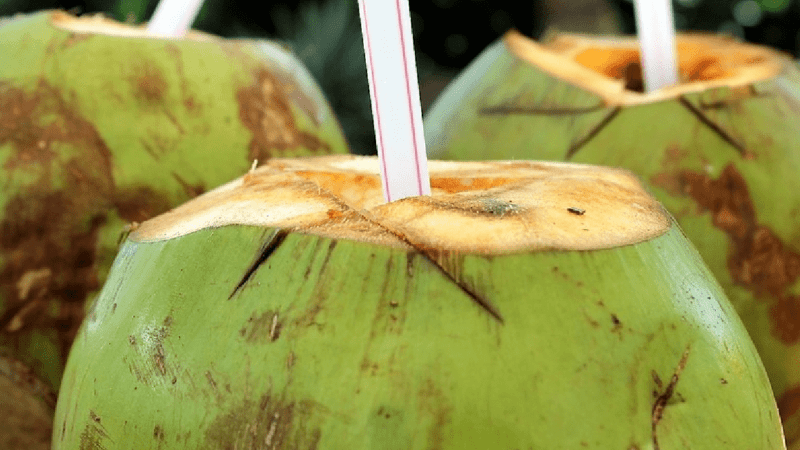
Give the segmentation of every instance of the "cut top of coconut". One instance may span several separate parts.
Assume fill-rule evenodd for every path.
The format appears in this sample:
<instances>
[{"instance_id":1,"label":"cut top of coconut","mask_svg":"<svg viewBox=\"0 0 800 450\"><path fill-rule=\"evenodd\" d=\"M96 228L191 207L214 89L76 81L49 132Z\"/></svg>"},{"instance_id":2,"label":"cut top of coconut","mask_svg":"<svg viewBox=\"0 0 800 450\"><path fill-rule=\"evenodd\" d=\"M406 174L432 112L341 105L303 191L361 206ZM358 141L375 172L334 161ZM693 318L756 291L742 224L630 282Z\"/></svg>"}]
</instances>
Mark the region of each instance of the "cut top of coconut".
<instances>
[{"instance_id":1,"label":"cut top of coconut","mask_svg":"<svg viewBox=\"0 0 800 450\"><path fill-rule=\"evenodd\" d=\"M157 35L150 33L145 25L132 25L121 23L108 18L101 14L85 15L80 17L76 17L65 12L59 11L53 11L51 18L51 22L55 27L79 34L94 34L111 36L156 39L171 39L175 40L182 39L198 41L208 41L216 39L214 36L201 32L191 30L181 37L174 37L162 35Z\"/></svg>"},{"instance_id":2,"label":"cut top of coconut","mask_svg":"<svg viewBox=\"0 0 800 450\"><path fill-rule=\"evenodd\" d=\"M140 242L171 239L207 228L238 224L286 229L290 231L430 251L451 251L485 254L498 254L537 250L586 250L615 247L638 243L666 233L672 222L659 203L645 191L637 179L627 171L587 165L546 162L494 161L490 162L454 162L430 161L432 196L408 197L388 204L383 202L378 158L343 155L300 159L274 159L240 178L196 198L175 209L141 224L129 237Z\"/></svg>"},{"instance_id":3,"label":"cut top of coconut","mask_svg":"<svg viewBox=\"0 0 800 450\"><path fill-rule=\"evenodd\" d=\"M717 87L747 87L756 82L772 78L778 75L791 60L787 55L766 47L743 43L731 37L703 33L681 34L675 36L680 84L643 94L639 41L633 37L626 38L610 37L605 38L571 34L555 34L540 44L515 31L510 31L504 37L507 48L517 57L559 78L600 96L610 106L624 106L655 102Z\"/></svg>"}]
</instances>

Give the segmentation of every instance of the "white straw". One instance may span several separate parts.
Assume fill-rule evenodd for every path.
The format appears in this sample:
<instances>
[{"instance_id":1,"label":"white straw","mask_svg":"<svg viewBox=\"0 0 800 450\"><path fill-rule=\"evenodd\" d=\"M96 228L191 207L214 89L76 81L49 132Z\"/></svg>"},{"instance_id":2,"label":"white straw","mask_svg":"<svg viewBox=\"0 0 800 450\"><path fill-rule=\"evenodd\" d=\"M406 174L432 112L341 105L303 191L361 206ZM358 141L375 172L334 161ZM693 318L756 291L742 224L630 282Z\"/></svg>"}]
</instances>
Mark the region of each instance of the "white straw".
<instances>
[{"instance_id":1,"label":"white straw","mask_svg":"<svg viewBox=\"0 0 800 450\"><path fill-rule=\"evenodd\" d=\"M411 29L408 0L359 0L362 31L371 96L375 131L383 185L384 198L389 202L412 196L430 195L430 185L422 122L419 90Z\"/></svg>"},{"instance_id":2,"label":"white straw","mask_svg":"<svg viewBox=\"0 0 800 450\"><path fill-rule=\"evenodd\" d=\"M161 0L157 6L152 18L148 24L147 29L148 33L158 36L181 38L190 29L203 3L203 0Z\"/></svg>"},{"instance_id":3,"label":"white straw","mask_svg":"<svg viewBox=\"0 0 800 450\"><path fill-rule=\"evenodd\" d=\"M643 76L645 91L649 92L678 83L676 64L675 35L674 21L671 0L635 0L636 23L641 48Z\"/></svg>"}]
</instances>

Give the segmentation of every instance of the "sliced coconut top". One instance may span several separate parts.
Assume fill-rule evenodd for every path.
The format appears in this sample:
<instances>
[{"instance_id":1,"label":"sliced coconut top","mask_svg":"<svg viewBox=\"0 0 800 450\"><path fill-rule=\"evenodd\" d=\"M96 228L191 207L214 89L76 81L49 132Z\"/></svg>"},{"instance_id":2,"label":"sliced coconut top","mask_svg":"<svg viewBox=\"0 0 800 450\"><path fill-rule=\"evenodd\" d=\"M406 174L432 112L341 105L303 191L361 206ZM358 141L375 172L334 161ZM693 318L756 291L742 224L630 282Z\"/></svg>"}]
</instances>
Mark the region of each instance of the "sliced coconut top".
<instances>
[{"instance_id":1,"label":"sliced coconut top","mask_svg":"<svg viewBox=\"0 0 800 450\"><path fill-rule=\"evenodd\" d=\"M383 203L378 158L342 155L297 159L274 159L238 179L196 198L175 209L141 224L129 237L136 241L154 241L174 238L206 228L237 224L281 228L299 232L399 247L413 247L427 251L452 251L491 254L536 250L585 250L616 247L641 242L665 233L671 226L670 218L633 175L624 170L564 163L507 161L495 162L455 162L429 161L432 195Z\"/></svg>"},{"instance_id":2,"label":"sliced coconut top","mask_svg":"<svg viewBox=\"0 0 800 450\"><path fill-rule=\"evenodd\" d=\"M603 98L609 106L623 106L654 102L677 97L683 94L701 91L716 87L748 87L753 83L775 77L791 62L789 56L769 48L740 42L731 37L708 34L679 34L676 39L677 54L680 84L644 94L642 88L639 41L633 37L625 38L610 37L604 38L570 34L556 34L540 44L513 30L503 37L507 47L517 57L561 79L578 86Z\"/></svg>"},{"instance_id":3,"label":"sliced coconut top","mask_svg":"<svg viewBox=\"0 0 800 450\"><path fill-rule=\"evenodd\" d=\"M120 23L101 14L85 15L80 17L76 17L61 11L53 11L51 18L51 23L55 26L62 29L76 33L85 34L99 34L112 36L145 38L156 39L183 39L199 41L207 41L216 39L214 36L201 32L189 30L184 36L180 37L159 36L148 33L146 25L133 25Z\"/></svg>"}]
</instances>

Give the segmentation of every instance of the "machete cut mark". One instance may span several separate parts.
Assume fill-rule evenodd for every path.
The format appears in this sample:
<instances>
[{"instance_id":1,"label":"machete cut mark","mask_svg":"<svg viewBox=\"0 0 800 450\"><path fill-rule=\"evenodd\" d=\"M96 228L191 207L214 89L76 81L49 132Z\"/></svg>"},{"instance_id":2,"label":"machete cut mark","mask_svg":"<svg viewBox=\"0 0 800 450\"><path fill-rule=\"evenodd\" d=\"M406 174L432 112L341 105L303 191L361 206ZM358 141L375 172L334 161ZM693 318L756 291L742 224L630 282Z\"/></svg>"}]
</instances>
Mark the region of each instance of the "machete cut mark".
<instances>
[{"instance_id":1,"label":"machete cut mark","mask_svg":"<svg viewBox=\"0 0 800 450\"><path fill-rule=\"evenodd\" d=\"M597 135L622 111L622 107L617 107L613 109L596 125L584 136L580 138L571 145L564 157L565 161L571 160L579 150L593 138Z\"/></svg>"},{"instance_id":2,"label":"machete cut mark","mask_svg":"<svg viewBox=\"0 0 800 450\"><path fill-rule=\"evenodd\" d=\"M744 101L754 98L770 98L775 96L771 93L758 92L753 85L745 85L747 86L733 87L729 88L729 94L723 99L709 101L702 98L698 104L700 110L709 110L738 109Z\"/></svg>"},{"instance_id":3,"label":"machete cut mark","mask_svg":"<svg viewBox=\"0 0 800 450\"><path fill-rule=\"evenodd\" d=\"M180 184L188 198L190 199L200 195L204 193L206 189L202 184L191 185L185 180L176 172L172 172L171 174L174 179Z\"/></svg>"},{"instance_id":4,"label":"machete cut mark","mask_svg":"<svg viewBox=\"0 0 800 450\"><path fill-rule=\"evenodd\" d=\"M773 324L772 335L789 346L800 342L800 299L789 294L788 290L800 276L800 254L788 248L772 230L758 223L756 212L746 182L733 164L729 164L715 181L706 174L684 171L680 177L684 192L694 199L700 207L711 212L713 224L728 235L731 243L728 259L728 268L734 282L746 288L759 297L770 296L773 300L771 312Z\"/></svg>"},{"instance_id":5,"label":"machete cut mark","mask_svg":"<svg viewBox=\"0 0 800 450\"><path fill-rule=\"evenodd\" d=\"M368 222L384 230L421 254L443 273L449 280L455 284L475 303L483 310L489 314L496 320L502 324L503 318L498 309L487 299L479 295L472 288L452 274L438 262L432 249L426 248L418 243L413 242L410 238L400 231L380 221L367 212L356 208L348 204L341 198L333 193L322 181L328 177L308 178L320 187L320 193L332 200L346 212L354 213ZM311 310L313 318L321 307L321 305L317 305ZM500 179L491 181L496 185L502 185L507 184ZM330 249L323 265L323 268L327 263L330 253ZM240 286L246 282L244 279ZM235 294L236 290L230 296Z\"/></svg>"},{"instance_id":6,"label":"machete cut mark","mask_svg":"<svg viewBox=\"0 0 800 450\"><path fill-rule=\"evenodd\" d=\"M279 156L283 150L303 147L315 153L330 153L330 146L312 134L298 129L292 114L292 108L284 84L264 69L255 74L256 81L254 85L240 89L237 93L237 100L239 104L239 116L244 126L250 130L253 136L250 144L249 161L255 160L266 161L272 157Z\"/></svg>"},{"instance_id":7,"label":"machete cut mark","mask_svg":"<svg viewBox=\"0 0 800 450\"><path fill-rule=\"evenodd\" d=\"M482 107L478 110L480 115L524 115L547 116L566 116L588 114L607 109L609 107L599 102L596 106L577 108L541 107L533 107L510 105L503 105Z\"/></svg>"},{"instance_id":8,"label":"machete cut mark","mask_svg":"<svg viewBox=\"0 0 800 450\"><path fill-rule=\"evenodd\" d=\"M704 112L693 105L683 96L679 97L679 102L699 120L704 125L710 129L726 142L733 146L742 158L751 159L755 156L751 152L747 150L743 144L739 142L720 126L708 117Z\"/></svg>"},{"instance_id":9,"label":"machete cut mark","mask_svg":"<svg viewBox=\"0 0 800 450\"><path fill-rule=\"evenodd\" d=\"M652 409L651 421L653 446L654 450L660 450L657 435L657 427L663 416L668 403L675 393L675 389L679 381L681 375L686 366L690 351L690 347L687 347L684 352L669 382L663 392L658 393ZM660 383L657 383L660 390ZM656 373L654 378L658 378Z\"/></svg>"},{"instance_id":10,"label":"machete cut mark","mask_svg":"<svg viewBox=\"0 0 800 450\"><path fill-rule=\"evenodd\" d=\"M457 286L477 305L501 324L505 322L498 308L488 299L478 294L475 289L446 269L436 259L430 252L419 247L415 247L426 258L449 280ZM409 242L409 245L414 245Z\"/></svg>"},{"instance_id":11,"label":"machete cut mark","mask_svg":"<svg viewBox=\"0 0 800 450\"><path fill-rule=\"evenodd\" d=\"M288 231L283 229L276 229L262 246L257 257L245 273L230 295L228 299L232 299L237 292L244 286L260 267L274 252L284 241L288 234Z\"/></svg>"}]
</instances>

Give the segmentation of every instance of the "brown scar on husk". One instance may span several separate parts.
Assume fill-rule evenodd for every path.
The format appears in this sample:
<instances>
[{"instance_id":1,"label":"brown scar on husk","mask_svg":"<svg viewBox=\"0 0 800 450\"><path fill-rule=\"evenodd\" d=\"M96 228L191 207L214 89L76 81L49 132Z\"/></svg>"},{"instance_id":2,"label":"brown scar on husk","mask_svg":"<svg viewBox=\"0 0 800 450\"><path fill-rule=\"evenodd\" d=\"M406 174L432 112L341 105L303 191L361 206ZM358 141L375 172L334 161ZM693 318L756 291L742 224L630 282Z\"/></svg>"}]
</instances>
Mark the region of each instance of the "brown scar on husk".
<instances>
[{"instance_id":1,"label":"brown scar on husk","mask_svg":"<svg viewBox=\"0 0 800 450\"><path fill-rule=\"evenodd\" d=\"M57 396L54 390L38 377L30 367L23 362L10 356L0 355L0 376L4 377L12 382L17 389L27 392L39 399L51 409L55 409L56 400Z\"/></svg>"},{"instance_id":2,"label":"brown scar on husk","mask_svg":"<svg viewBox=\"0 0 800 450\"><path fill-rule=\"evenodd\" d=\"M796 385L786 390L777 400L778 408L782 422L792 416L800 410L800 385Z\"/></svg>"},{"instance_id":3,"label":"brown scar on husk","mask_svg":"<svg viewBox=\"0 0 800 450\"><path fill-rule=\"evenodd\" d=\"M298 129L293 116L290 102L287 93L287 86L267 70L262 69L255 74L255 84L239 89L236 96L239 106L239 115L243 125L251 131L252 137L249 147L248 160L256 159L260 161L265 161L272 157L279 156L282 151L299 147L304 147L315 153L329 153L330 147L328 143L321 141L316 135Z\"/></svg>"},{"instance_id":4,"label":"brown scar on husk","mask_svg":"<svg viewBox=\"0 0 800 450\"><path fill-rule=\"evenodd\" d=\"M788 419L794 416L800 409L800 385L796 385L787 389L776 399L781 422L785 424ZM791 427L785 426L786 436L785 436L787 448L794 448L794 444L800 439L800 433Z\"/></svg>"},{"instance_id":5,"label":"brown scar on husk","mask_svg":"<svg viewBox=\"0 0 800 450\"><path fill-rule=\"evenodd\" d=\"M328 412L320 405L311 401L298 401L288 402L268 392L261 395L257 402L249 398L245 398L228 411L216 417L205 433L206 443L209 448L227 448L232 441L241 444L240 448L256 448L270 450L297 448L316 450L322 437L322 430L311 422L316 412Z\"/></svg>"},{"instance_id":6,"label":"brown scar on husk","mask_svg":"<svg viewBox=\"0 0 800 450\"><path fill-rule=\"evenodd\" d=\"M64 360L84 316L84 304L89 295L101 287L97 271L97 246L99 230L105 225L109 211L116 209L122 218L129 221L142 221L168 209L170 203L148 188L128 190L116 188L113 180L111 151L90 121L79 114L64 98L59 90L42 80L33 88L26 90L0 81L0 144L10 144L13 153L1 164L13 181L16 172L33 179L7 200L0 219L0 251L5 260L0 270L0 294L5 301L0 316L0 332L9 342L11 347L19 347L23 335L37 329L55 330L60 357ZM53 148L67 143L80 151L66 160Z\"/></svg>"},{"instance_id":7,"label":"brown scar on husk","mask_svg":"<svg viewBox=\"0 0 800 450\"><path fill-rule=\"evenodd\" d=\"M729 238L730 246L727 264L732 278L735 283L746 288L762 300L771 299L772 334L784 344L793 345L800 342L800 297L787 292L800 276L800 254L790 249L772 230L758 222L756 212L745 180L733 164L728 164L716 180L705 174L688 171L681 172L679 179L684 192L696 201L702 209L710 211L714 226L723 231Z\"/></svg>"},{"instance_id":8,"label":"brown scar on husk","mask_svg":"<svg viewBox=\"0 0 800 450\"><path fill-rule=\"evenodd\" d=\"M664 390L657 395L653 405L651 416L652 437L654 450L659 450L660 448L658 441L657 427L663 416L668 403L675 393L675 389L680 379L682 373L686 366L690 352L691 346L686 347L677 366ZM662 387L659 379L657 373L653 372L655 381L659 390Z\"/></svg>"},{"instance_id":9,"label":"brown scar on husk","mask_svg":"<svg viewBox=\"0 0 800 450\"><path fill-rule=\"evenodd\" d=\"M105 441L109 439L109 437L103 425L100 417L90 410L88 419L80 436L80 450L105 450L108 448Z\"/></svg>"},{"instance_id":10,"label":"brown scar on husk","mask_svg":"<svg viewBox=\"0 0 800 450\"><path fill-rule=\"evenodd\" d=\"M148 104L161 104L163 100L168 87L167 83L161 71L152 63L145 62L138 67L138 73L131 78L131 84L134 92L134 96Z\"/></svg>"},{"instance_id":11,"label":"brown scar on husk","mask_svg":"<svg viewBox=\"0 0 800 450\"><path fill-rule=\"evenodd\" d=\"M256 343L264 341L273 342L279 338L283 327L283 323L278 312L273 310L268 310L259 314L255 312L250 316L245 324L239 331L239 335L249 343Z\"/></svg>"}]
</instances>

